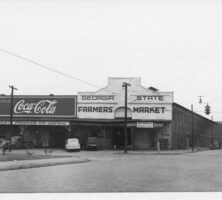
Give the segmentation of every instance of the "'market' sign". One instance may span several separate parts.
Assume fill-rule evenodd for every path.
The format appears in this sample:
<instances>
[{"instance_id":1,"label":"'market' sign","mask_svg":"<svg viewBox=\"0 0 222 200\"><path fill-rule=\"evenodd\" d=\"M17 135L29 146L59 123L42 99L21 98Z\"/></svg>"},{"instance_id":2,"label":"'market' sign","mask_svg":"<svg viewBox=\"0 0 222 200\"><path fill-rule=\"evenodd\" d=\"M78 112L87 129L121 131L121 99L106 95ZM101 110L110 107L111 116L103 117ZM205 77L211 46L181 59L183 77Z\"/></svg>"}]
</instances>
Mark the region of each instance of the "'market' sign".
<instances>
[{"instance_id":1,"label":"'market' sign","mask_svg":"<svg viewBox=\"0 0 222 200\"><path fill-rule=\"evenodd\" d=\"M13 115L16 116L22 116L43 117L76 117L76 96L15 96L13 102ZM10 114L10 108L11 104L10 103L11 101L10 97L0 97L0 116L9 116Z\"/></svg>"}]
</instances>

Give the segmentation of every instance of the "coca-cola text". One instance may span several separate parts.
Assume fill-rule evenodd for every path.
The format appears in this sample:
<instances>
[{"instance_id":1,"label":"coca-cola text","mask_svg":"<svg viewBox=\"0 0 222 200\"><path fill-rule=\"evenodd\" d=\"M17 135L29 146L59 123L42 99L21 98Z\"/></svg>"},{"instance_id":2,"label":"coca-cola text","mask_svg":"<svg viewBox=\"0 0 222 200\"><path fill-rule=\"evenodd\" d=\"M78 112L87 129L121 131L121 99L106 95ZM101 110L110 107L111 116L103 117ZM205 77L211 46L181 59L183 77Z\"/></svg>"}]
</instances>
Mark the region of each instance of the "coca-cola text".
<instances>
[{"instance_id":1,"label":"coca-cola text","mask_svg":"<svg viewBox=\"0 0 222 200\"><path fill-rule=\"evenodd\" d=\"M55 100L39 100L41 101L34 103L29 103L24 101L26 100L23 99L16 103L16 105L14 107L14 113L19 114L23 113L32 114L53 114L56 112L56 108L55 104L58 102Z\"/></svg>"}]
</instances>

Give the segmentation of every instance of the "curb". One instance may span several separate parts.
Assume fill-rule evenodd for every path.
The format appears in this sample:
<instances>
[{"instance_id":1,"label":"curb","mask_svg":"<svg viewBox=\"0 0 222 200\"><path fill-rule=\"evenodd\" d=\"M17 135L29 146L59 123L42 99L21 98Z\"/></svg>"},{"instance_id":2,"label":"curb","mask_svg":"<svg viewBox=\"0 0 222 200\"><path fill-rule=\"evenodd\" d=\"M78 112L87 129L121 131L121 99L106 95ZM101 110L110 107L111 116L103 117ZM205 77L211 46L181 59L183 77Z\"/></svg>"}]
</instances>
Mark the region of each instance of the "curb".
<instances>
[{"instance_id":1,"label":"curb","mask_svg":"<svg viewBox=\"0 0 222 200\"><path fill-rule=\"evenodd\" d=\"M80 160L76 160L64 161L60 161L44 163L38 164L40 163L35 163L21 164L13 165L5 167L0 167L0 171L16 170L21 169L36 168L52 166L58 165L73 164L89 162L91 160L86 159L82 159Z\"/></svg>"},{"instance_id":2,"label":"curb","mask_svg":"<svg viewBox=\"0 0 222 200\"><path fill-rule=\"evenodd\" d=\"M171 152L167 153L169 152L163 152L157 153L159 152L148 153L144 153L140 152L142 153L132 152L128 152L127 154L123 153L117 153L115 154L130 155L179 155L191 153L193 152L183 152L177 153Z\"/></svg>"},{"instance_id":3,"label":"curb","mask_svg":"<svg viewBox=\"0 0 222 200\"><path fill-rule=\"evenodd\" d=\"M131 155L178 155L187 154L201 152L210 150L208 149L195 149L193 153L192 150L176 151L171 150L173 151L168 150L170 151L151 151L153 152L147 151L129 151L125 154L124 152L117 152L113 154Z\"/></svg>"}]
</instances>

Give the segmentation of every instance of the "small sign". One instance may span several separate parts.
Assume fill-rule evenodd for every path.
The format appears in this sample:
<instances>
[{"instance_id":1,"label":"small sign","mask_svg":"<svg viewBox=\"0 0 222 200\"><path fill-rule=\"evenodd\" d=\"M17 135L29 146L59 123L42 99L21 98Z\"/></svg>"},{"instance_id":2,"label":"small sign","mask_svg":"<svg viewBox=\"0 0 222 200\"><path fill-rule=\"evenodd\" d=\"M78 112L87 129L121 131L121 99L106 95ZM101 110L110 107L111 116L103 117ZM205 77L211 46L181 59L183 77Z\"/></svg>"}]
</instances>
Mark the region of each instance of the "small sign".
<instances>
[{"instance_id":1,"label":"small sign","mask_svg":"<svg viewBox=\"0 0 222 200\"><path fill-rule=\"evenodd\" d=\"M154 123L154 128L159 128L163 127L163 123Z\"/></svg>"},{"instance_id":2,"label":"small sign","mask_svg":"<svg viewBox=\"0 0 222 200\"><path fill-rule=\"evenodd\" d=\"M153 122L137 122L136 127L139 128L154 128Z\"/></svg>"}]
</instances>

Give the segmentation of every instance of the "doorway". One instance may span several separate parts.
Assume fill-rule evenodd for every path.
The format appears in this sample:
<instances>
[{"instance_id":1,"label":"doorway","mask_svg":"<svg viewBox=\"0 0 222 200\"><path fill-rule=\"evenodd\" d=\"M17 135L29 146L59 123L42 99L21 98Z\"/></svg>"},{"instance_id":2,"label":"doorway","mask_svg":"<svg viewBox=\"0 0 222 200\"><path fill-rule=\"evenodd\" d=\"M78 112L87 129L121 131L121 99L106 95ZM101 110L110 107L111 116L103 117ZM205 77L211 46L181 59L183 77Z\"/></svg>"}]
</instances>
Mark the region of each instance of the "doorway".
<instances>
[{"instance_id":1,"label":"doorway","mask_svg":"<svg viewBox=\"0 0 222 200\"><path fill-rule=\"evenodd\" d=\"M123 127L119 128L117 128L113 130L112 137L112 143L114 146L115 144L117 149L122 149L124 147L125 143L125 131ZM131 128L127 128L127 146L131 146L132 144L132 135Z\"/></svg>"},{"instance_id":2,"label":"doorway","mask_svg":"<svg viewBox=\"0 0 222 200\"><path fill-rule=\"evenodd\" d=\"M53 148L64 148L65 146L65 132L59 131L51 131L50 133L49 146Z\"/></svg>"}]
</instances>

